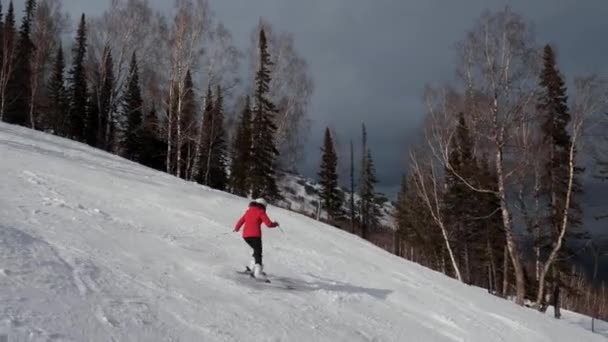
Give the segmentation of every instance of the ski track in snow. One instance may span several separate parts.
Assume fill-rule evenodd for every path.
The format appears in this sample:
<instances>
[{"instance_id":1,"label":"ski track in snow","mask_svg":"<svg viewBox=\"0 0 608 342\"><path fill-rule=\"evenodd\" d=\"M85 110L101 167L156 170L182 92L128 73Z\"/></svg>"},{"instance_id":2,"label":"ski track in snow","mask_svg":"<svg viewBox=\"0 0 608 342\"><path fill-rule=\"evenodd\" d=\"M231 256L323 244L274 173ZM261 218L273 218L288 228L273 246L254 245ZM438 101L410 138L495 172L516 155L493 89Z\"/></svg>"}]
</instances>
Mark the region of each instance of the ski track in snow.
<instances>
[{"instance_id":1,"label":"ski track in snow","mask_svg":"<svg viewBox=\"0 0 608 342\"><path fill-rule=\"evenodd\" d=\"M581 329L583 319L572 314L572 325L488 295L481 289L466 286L437 273L389 254L356 237L291 212L269 207L269 216L281 222L284 231L264 229L264 260L271 284L257 283L247 275L237 274L251 258L251 251L231 229L249 201L174 178L71 141L0 123L0 334L7 332L12 341L431 341L605 341L604 337Z\"/></svg>"}]
</instances>

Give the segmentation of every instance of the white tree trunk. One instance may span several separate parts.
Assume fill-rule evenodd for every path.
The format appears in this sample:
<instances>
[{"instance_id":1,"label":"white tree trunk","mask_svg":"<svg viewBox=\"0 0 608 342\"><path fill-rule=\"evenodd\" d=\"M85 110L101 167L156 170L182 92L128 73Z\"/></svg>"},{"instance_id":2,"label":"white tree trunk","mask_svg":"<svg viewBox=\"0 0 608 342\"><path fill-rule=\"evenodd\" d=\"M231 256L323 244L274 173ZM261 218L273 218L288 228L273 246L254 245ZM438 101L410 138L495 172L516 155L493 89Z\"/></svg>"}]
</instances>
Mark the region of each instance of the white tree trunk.
<instances>
[{"instance_id":1,"label":"white tree trunk","mask_svg":"<svg viewBox=\"0 0 608 342\"><path fill-rule=\"evenodd\" d=\"M173 138L172 134L173 128L173 116L172 103L174 94L173 87L173 83L171 83L170 89L168 111L167 140L167 144L166 167L166 172L170 174L172 169L171 167L172 153Z\"/></svg>"},{"instance_id":2,"label":"white tree trunk","mask_svg":"<svg viewBox=\"0 0 608 342\"><path fill-rule=\"evenodd\" d=\"M575 148L577 135L575 131L569 151L568 170L568 181L566 193L559 234L557 240L554 242L552 250L540 274L537 297L535 306L539 309L541 307L545 289L545 278L556 259L558 254L562 247L564 238L567 231L569 221L569 217L568 213L570 209L570 204L572 196L574 182L575 168Z\"/></svg>"},{"instance_id":3,"label":"white tree trunk","mask_svg":"<svg viewBox=\"0 0 608 342\"><path fill-rule=\"evenodd\" d=\"M422 170L418 161L412 153L411 158L413 165L414 173L417 180L415 183L418 190L419 195L426 205L434 221L439 227L441 231L445 246L448 252L452 266L457 279L462 282L463 280L459 267L455 258L451 244L449 240L448 233L443 221L443 218L441 212L441 205L439 202L439 195L440 197L435 171L431 161L430 169L431 173L430 175L424 173L424 170ZM430 176L430 181L432 182L430 191L427 188L426 176Z\"/></svg>"},{"instance_id":4,"label":"white tree trunk","mask_svg":"<svg viewBox=\"0 0 608 342\"><path fill-rule=\"evenodd\" d=\"M178 91L179 93L177 97L176 125L176 175L178 178L181 177L182 162L181 158L182 146L182 127L181 119L182 115L183 97L183 88L181 84L178 87Z\"/></svg>"},{"instance_id":5,"label":"white tree trunk","mask_svg":"<svg viewBox=\"0 0 608 342\"><path fill-rule=\"evenodd\" d=\"M520 305L524 305L525 287L525 282L523 270L523 267L520 260L520 256L515 238L512 224L510 211L509 211L504 178L502 148L502 143L500 140L497 145L496 159L495 163L498 182L498 193L506 239L507 247L515 273L516 283L516 303Z\"/></svg>"}]
</instances>

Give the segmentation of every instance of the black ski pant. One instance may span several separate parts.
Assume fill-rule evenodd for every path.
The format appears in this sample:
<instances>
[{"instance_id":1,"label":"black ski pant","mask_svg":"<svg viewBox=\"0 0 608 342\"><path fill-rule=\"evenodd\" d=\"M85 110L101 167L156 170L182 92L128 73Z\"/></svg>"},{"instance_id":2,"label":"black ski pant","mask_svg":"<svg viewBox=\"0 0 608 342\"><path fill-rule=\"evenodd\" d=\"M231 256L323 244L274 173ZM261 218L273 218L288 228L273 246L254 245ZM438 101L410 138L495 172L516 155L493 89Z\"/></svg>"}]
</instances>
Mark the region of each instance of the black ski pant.
<instances>
[{"instance_id":1,"label":"black ski pant","mask_svg":"<svg viewBox=\"0 0 608 342\"><path fill-rule=\"evenodd\" d=\"M247 237L243 239L245 240L245 241L253 250L253 256L255 260L255 263L258 264L262 265L262 241L261 237Z\"/></svg>"}]
</instances>

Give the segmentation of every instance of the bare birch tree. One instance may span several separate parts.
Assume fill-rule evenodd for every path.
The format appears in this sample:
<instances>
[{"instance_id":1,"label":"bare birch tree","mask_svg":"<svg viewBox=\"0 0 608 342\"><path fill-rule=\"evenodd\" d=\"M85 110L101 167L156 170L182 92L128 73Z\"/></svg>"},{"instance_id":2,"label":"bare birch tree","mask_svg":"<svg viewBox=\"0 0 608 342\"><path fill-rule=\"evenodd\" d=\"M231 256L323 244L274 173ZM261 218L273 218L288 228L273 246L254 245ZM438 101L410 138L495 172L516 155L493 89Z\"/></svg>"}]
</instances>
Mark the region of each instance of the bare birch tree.
<instances>
[{"instance_id":1,"label":"bare birch tree","mask_svg":"<svg viewBox=\"0 0 608 342\"><path fill-rule=\"evenodd\" d=\"M128 76L128 70L130 59L134 52L137 52L138 56L142 56L140 69L149 69L156 61L152 59L158 46L158 36L156 35L157 17L146 0L111 0L109 9L97 18L92 18L90 25L90 39L89 55L95 56L97 60L101 60L105 49L108 48L112 51L114 62L115 89L123 89Z\"/></svg>"},{"instance_id":2,"label":"bare birch tree","mask_svg":"<svg viewBox=\"0 0 608 342\"><path fill-rule=\"evenodd\" d=\"M484 138L483 142L492 157L497 178L497 191L494 192L499 199L508 252L515 272L516 290L516 302L520 305L524 304L525 288L524 270L521 259L520 244L516 236L513 224L511 201L508 187L519 165L512 160L518 157L517 148L513 148L515 132L522 116L535 98L537 61L537 51L531 31L519 15L507 8L494 14L487 12L483 14L473 29L461 43L462 65L459 71L465 84L468 96L475 96L475 100L470 102L471 111L478 122L478 135ZM475 189L479 191L488 191L488 189ZM444 152L445 162L449 160Z\"/></svg>"},{"instance_id":3,"label":"bare birch tree","mask_svg":"<svg viewBox=\"0 0 608 342\"><path fill-rule=\"evenodd\" d=\"M172 169L172 144L175 148L175 168L177 177L181 177L181 171L182 159L181 148L184 138L182 132L182 114L186 92L186 76L188 72L196 69L202 55L203 39L209 29L211 15L208 0L177 0L173 25L170 31L170 45L171 49L170 62L170 92L168 104L168 134L167 169L169 173ZM174 124L176 128L175 138L172 134ZM175 102L175 109L172 108Z\"/></svg>"},{"instance_id":4,"label":"bare birch tree","mask_svg":"<svg viewBox=\"0 0 608 342\"><path fill-rule=\"evenodd\" d=\"M446 249L449 255L452 266L457 279L462 282L463 279L452 248L450 241L448 229L445 223L443 211L443 206L441 201L442 197L442 192L444 187L442 175L438 172L436 164L432 157L424 157L418 153L410 152L411 167L411 171L415 179L416 190L420 199L423 201L434 221L440 229Z\"/></svg>"},{"instance_id":5,"label":"bare birch tree","mask_svg":"<svg viewBox=\"0 0 608 342\"><path fill-rule=\"evenodd\" d=\"M215 90L219 85L222 90L222 94L224 98L226 111L237 108L234 99L234 91L241 82L238 72L243 54L233 45L232 36L229 30L224 26L221 21L214 25L210 23L213 28L206 33L206 38L204 42L204 53L202 57L202 63L201 83L206 85L205 89L210 88ZM201 146L203 142L203 135L202 118L200 118L196 132L196 136L191 138L195 141L194 159L188 177L191 181L199 175L200 169L200 164ZM204 104L201 108L205 108Z\"/></svg>"},{"instance_id":6,"label":"bare birch tree","mask_svg":"<svg viewBox=\"0 0 608 342\"><path fill-rule=\"evenodd\" d=\"M138 65L144 98L156 99L161 98L161 91L159 85L166 76L161 74L167 69L162 67L167 55L167 48L164 44L163 33L166 37L166 27L163 14L155 13L146 0L110 0L110 7L98 17L93 18L90 22L88 61L88 77L93 80L100 79L110 72L104 62L110 50L112 55L112 74L114 79L112 85L111 94L106 113L100 113L100 120L106 124L100 131L109 139L111 120L118 121L125 119L118 116L128 75L128 68L131 57L135 52L138 57ZM158 103L146 103L151 108ZM101 87L97 87L96 92L100 91Z\"/></svg>"}]
</instances>

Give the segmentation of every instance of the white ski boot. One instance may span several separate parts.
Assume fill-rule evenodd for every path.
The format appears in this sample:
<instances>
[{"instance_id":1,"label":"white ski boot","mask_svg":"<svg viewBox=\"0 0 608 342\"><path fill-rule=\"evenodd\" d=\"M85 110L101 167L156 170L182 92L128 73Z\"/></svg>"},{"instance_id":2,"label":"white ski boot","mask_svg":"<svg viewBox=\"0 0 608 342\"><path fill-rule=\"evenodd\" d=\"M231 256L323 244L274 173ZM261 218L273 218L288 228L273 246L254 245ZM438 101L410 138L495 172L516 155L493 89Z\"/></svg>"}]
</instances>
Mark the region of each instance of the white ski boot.
<instances>
[{"instance_id":1,"label":"white ski boot","mask_svg":"<svg viewBox=\"0 0 608 342\"><path fill-rule=\"evenodd\" d=\"M266 275L263 271L263 266L259 264L255 264L253 270L253 276L258 279L265 281L267 281L267 279Z\"/></svg>"}]
</instances>

